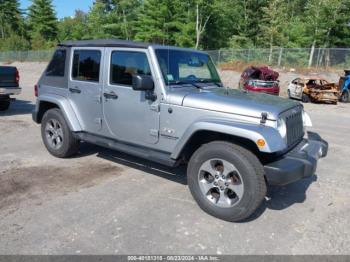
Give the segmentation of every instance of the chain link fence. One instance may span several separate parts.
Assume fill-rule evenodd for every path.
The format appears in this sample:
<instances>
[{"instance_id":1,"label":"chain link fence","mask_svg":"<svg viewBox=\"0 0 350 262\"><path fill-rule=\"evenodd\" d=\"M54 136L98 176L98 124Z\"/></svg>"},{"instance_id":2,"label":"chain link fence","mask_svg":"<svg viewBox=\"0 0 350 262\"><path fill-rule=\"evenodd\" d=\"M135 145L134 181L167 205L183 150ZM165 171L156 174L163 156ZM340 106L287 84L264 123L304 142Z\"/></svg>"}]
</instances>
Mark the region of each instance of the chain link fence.
<instances>
[{"instance_id":1,"label":"chain link fence","mask_svg":"<svg viewBox=\"0 0 350 262\"><path fill-rule=\"evenodd\" d=\"M40 50L38 51L12 51L0 52L0 62L4 63L8 63L16 61L21 62L49 62L53 54L54 50Z\"/></svg>"},{"instance_id":2,"label":"chain link fence","mask_svg":"<svg viewBox=\"0 0 350 262\"><path fill-rule=\"evenodd\" d=\"M321 68L328 69L326 68L346 69L350 68L350 49L342 48L314 48L316 49L306 48L291 49L283 48L276 48L272 49L233 49L208 51L214 61L217 65L234 62L259 63L281 68Z\"/></svg>"},{"instance_id":3,"label":"chain link fence","mask_svg":"<svg viewBox=\"0 0 350 262\"><path fill-rule=\"evenodd\" d=\"M265 64L275 67L284 68L323 68L350 69L350 49L342 48L317 48L313 50L310 48L300 49L273 48L275 49L259 49L231 49L208 51L214 61L217 65L234 62L254 63ZM52 57L54 50L43 50L39 51L18 51L0 52L0 62L4 63L17 61L22 62L48 62Z\"/></svg>"}]
</instances>

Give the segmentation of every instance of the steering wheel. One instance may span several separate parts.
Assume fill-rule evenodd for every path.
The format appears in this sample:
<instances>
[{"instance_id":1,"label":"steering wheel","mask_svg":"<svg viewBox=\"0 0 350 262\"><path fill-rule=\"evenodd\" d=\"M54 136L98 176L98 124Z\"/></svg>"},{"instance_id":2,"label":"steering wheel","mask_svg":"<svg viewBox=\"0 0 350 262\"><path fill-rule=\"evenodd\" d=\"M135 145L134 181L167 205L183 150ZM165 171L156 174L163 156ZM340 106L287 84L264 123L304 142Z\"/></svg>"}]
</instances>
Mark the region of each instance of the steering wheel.
<instances>
[{"instance_id":1,"label":"steering wheel","mask_svg":"<svg viewBox=\"0 0 350 262\"><path fill-rule=\"evenodd\" d=\"M186 76L186 79L193 80L199 79L194 75L193 74L191 75Z\"/></svg>"}]
</instances>

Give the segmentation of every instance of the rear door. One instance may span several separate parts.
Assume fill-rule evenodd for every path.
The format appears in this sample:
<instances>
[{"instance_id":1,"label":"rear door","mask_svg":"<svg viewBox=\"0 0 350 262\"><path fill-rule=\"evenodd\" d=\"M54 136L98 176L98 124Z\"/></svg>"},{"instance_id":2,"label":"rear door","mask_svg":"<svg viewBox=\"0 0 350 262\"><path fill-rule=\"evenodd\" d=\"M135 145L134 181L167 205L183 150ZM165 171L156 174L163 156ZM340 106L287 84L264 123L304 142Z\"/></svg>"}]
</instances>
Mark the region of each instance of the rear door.
<instances>
[{"instance_id":1,"label":"rear door","mask_svg":"<svg viewBox=\"0 0 350 262\"><path fill-rule=\"evenodd\" d=\"M103 72L102 68L103 62L103 56L104 48L73 48L71 58L70 80L68 86L70 102L85 132L92 133L98 133L102 127L102 101L101 97L103 81Z\"/></svg>"}]
</instances>

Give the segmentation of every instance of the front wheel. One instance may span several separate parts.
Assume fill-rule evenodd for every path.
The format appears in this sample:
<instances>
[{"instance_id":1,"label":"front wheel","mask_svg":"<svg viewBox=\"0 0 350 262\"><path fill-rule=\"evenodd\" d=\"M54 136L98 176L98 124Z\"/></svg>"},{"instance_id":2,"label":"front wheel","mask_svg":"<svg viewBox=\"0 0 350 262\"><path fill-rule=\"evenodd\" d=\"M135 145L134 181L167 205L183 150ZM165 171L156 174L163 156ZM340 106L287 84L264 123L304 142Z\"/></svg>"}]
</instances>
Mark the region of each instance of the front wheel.
<instances>
[{"instance_id":1,"label":"front wheel","mask_svg":"<svg viewBox=\"0 0 350 262\"><path fill-rule=\"evenodd\" d=\"M54 156L60 158L66 158L72 156L78 152L80 142L73 135L64 117L59 109L55 108L49 110L44 114L41 125L41 132L43 141L48 151Z\"/></svg>"},{"instance_id":2,"label":"front wheel","mask_svg":"<svg viewBox=\"0 0 350 262\"><path fill-rule=\"evenodd\" d=\"M305 103L309 103L310 102L310 98L309 95L308 95L304 93L302 95L302 102Z\"/></svg>"},{"instance_id":3,"label":"front wheel","mask_svg":"<svg viewBox=\"0 0 350 262\"><path fill-rule=\"evenodd\" d=\"M266 194L266 186L264 178L264 171L263 167L255 155L244 148L231 143L218 141L203 145L193 154L188 165L187 174L188 185L195 200L204 211L216 217L227 221L234 222L240 221L245 219L252 215L262 202Z\"/></svg>"},{"instance_id":4,"label":"front wheel","mask_svg":"<svg viewBox=\"0 0 350 262\"><path fill-rule=\"evenodd\" d=\"M349 103L350 101L349 91L345 90L345 92L344 90L340 98L340 101L344 103Z\"/></svg>"}]
</instances>

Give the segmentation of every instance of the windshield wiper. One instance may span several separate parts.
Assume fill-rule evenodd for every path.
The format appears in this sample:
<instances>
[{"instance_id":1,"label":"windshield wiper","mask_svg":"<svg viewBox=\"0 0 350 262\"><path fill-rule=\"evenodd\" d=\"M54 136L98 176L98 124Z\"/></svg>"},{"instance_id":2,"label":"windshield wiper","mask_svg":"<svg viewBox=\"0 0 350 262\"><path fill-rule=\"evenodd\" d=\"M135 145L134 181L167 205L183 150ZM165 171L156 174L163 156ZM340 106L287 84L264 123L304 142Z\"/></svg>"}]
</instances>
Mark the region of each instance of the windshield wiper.
<instances>
[{"instance_id":1,"label":"windshield wiper","mask_svg":"<svg viewBox=\"0 0 350 262\"><path fill-rule=\"evenodd\" d=\"M168 83L166 84L171 85L178 85L180 86L183 85L181 86L186 85L190 85L194 86L194 84L190 82L188 82L177 80L179 81L168 81Z\"/></svg>"},{"instance_id":2,"label":"windshield wiper","mask_svg":"<svg viewBox=\"0 0 350 262\"><path fill-rule=\"evenodd\" d=\"M222 83L220 82L215 81L211 79L199 79L194 82L199 83L206 83L213 84L219 87L223 87Z\"/></svg>"}]
</instances>

